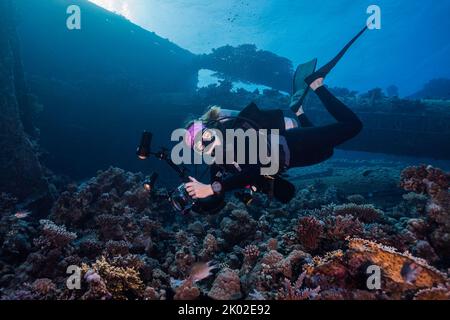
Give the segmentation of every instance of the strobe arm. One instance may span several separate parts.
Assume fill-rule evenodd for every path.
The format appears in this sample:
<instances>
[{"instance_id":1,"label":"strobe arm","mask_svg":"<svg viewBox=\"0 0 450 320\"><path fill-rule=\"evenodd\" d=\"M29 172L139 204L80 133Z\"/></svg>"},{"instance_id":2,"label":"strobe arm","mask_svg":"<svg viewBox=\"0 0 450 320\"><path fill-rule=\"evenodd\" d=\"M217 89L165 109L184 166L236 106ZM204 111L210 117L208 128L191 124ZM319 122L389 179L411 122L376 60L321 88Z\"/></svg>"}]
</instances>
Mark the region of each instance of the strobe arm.
<instances>
[{"instance_id":1,"label":"strobe arm","mask_svg":"<svg viewBox=\"0 0 450 320\"><path fill-rule=\"evenodd\" d=\"M188 182L189 178L187 172L188 170L183 166L177 165L172 161L168 155L168 150L164 148L162 148L160 152L154 153L155 157L166 162L168 165L170 167L175 171L182 181L183 182Z\"/></svg>"}]
</instances>

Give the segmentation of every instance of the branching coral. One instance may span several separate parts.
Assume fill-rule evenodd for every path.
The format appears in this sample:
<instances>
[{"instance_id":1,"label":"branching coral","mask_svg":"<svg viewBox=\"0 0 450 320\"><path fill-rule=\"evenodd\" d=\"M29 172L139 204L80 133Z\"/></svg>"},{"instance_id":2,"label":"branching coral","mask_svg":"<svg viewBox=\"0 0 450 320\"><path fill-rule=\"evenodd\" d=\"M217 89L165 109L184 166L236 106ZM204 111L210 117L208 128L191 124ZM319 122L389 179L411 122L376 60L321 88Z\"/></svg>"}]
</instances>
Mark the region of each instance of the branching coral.
<instances>
[{"instance_id":1,"label":"branching coral","mask_svg":"<svg viewBox=\"0 0 450 320\"><path fill-rule=\"evenodd\" d=\"M77 238L77 234L67 231L64 226L59 226L49 220L41 220L40 222L42 229L42 235L37 239L35 239L35 244L42 248L62 248L64 247Z\"/></svg>"},{"instance_id":2,"label":"branching coral","mask_svg":"<svg viewBox=\"0 0 450 320\"><path fill-rule=\"evenodd\" d=\"M283 290L280 290L276 296L277 300L314 300L320 291L320 287L313 289L302 289L304 281L306 275L306 271L299 276L296 282L292 284L290 280L286 279L284 281L284 286Z\"/></svg>"},{"instance_id":3,"label":"branching coral","mask_svg":"<svg viewBox=\"0 0 450 320\"><path fill-rule=\"evenodd\" d=\"M296 229L298 238L300 242L307 251L313 251L317 249L320 243L321 237L323 236L324 228L324 223L316 218L314 217L304 217L300 218Z\"/></svg>"},{"instance_id":4,"label":"branching coral","mask_svg":"<svg viewBox=\"0 0 450 320\"><path fill-rule=\"evenodd\" d=\"M107 261L105 257L103 257L90 266L83 264L82 269L84 274L98 274L105 282L107 291L111 293L113 298L118 299L126 299L136 297L141 297L144 289L144 285L137 270L129 267L118 267L111 264Z\"/></svg>"},{"instance_id":5,"label":"branching coral","mask_svg":"<svg viewBox=\"0 0 450 320\"><path fill-rule=\"evenodd\" d=\"M348 204L340 205L334 207L333 212L335 215L342 216L346 216L350 215L358 219L362 222L367 223L372 223L377 221L385 214L381 210L377 209L372 205L360 205L352 203Z\"/></svg>"},{"instance_id":6,"label":"branching coral","mask_svg":"<svg viewBox=\"0 0 450 320\"><path fill-rule=\"evenodd\" d=\"M327 230L326 231L328 238L334 241L343 240L349 237L358 236L362 234L363 230L363 224L356 218L351 215L344 216L339 216L329 217L326 221Z\"/></svg>"}]
</instances>

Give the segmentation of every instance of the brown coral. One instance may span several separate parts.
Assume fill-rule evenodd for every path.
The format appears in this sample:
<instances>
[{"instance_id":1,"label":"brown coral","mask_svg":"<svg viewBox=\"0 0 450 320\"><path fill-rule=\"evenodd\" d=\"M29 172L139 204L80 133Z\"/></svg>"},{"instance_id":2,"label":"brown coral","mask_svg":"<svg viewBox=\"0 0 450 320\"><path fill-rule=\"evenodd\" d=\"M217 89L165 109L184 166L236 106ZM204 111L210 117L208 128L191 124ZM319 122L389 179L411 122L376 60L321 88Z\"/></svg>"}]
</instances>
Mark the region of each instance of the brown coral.
<instances>
[{"instance_id":1,"label":"brown coral","mask_svg":"<svg viewBox=\"0 0 450 320\"><path fill-rule=\"evenodd\" d=\"M322 235L323 237L324 226L323 222L314 217L303 217L299 219L297 227L297 235L300 242L305 249L309 251L313 251L317 249L319 245Z\"/></svg>"},{"instance_id":2,"label":"brown coral","mask_svg":"<svg viewBox=\"0 0 450 320\"><path fill-rule=\"evenodd\" d=\"M213 285L211 289L208 294L209 297L216 300L235 300L240 299L242 295L239 276L237 272L228 268L224 268L219 274L214 281Z\"/></svg>"},{"instance_id":3,"label":"brown coral","mask_svg":"<svg viewBox=\"0 0 450 320\"><path fill-rule=\"evenodd\" d=\"M334 241L344 240L348 237L353 237L358 236L362 234L364 228L362 223L356 218L351 215L347 215L345 216L340 216L330 217L326 220L327 230L327 238L328 238Z\"/></svg>"}]
</instances>

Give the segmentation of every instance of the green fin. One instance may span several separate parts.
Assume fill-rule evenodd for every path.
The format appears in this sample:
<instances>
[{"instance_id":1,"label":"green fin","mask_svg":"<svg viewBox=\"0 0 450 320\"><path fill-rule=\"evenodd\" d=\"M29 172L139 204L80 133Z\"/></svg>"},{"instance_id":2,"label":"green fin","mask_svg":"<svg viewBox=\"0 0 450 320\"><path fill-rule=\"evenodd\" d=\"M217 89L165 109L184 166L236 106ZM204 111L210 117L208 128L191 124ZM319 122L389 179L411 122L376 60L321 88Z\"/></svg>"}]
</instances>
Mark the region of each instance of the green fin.
<instances>
[{"instance_id":1,"label":"green fin","mask_svg":"<svg viewBox=\"0 0 450 320\"><path fill-rule=\"evenodd\" d=\"M315 58L308 62L299 65L294 75L293 88L293 95L292 95L290 107L293 112L297 112L306 96L309 90L309 86L305 83L305 78L315 72L317 64L317 58Z\"/></svg>"}]
</instances>

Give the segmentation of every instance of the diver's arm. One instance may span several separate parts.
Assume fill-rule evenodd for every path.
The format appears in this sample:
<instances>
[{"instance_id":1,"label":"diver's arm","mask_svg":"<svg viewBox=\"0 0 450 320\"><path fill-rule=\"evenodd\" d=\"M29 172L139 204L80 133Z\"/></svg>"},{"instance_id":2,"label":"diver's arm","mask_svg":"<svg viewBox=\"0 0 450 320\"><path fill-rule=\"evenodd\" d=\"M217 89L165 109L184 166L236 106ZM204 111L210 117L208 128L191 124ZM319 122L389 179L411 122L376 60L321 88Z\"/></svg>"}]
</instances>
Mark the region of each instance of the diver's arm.
<instances>
[{"instance_id":1,"label":"diver's arm","mask_svg":"<svg viewBox=\"0 0 450 320\"><path fill-rule=\"evenodd\" d=\"M223 188L223 192L227 192L232 190L237 189L243 188L255 182L259 178L260 174L260 166L254 165L244 169L240 172L224 178L221 182Z\"/></svg>"}]
</instances>

